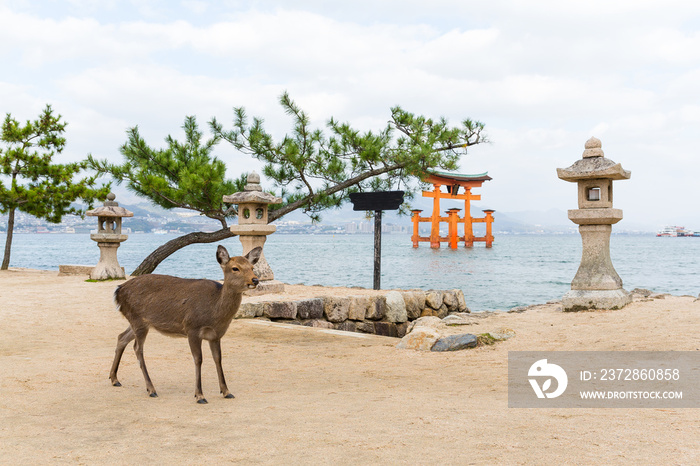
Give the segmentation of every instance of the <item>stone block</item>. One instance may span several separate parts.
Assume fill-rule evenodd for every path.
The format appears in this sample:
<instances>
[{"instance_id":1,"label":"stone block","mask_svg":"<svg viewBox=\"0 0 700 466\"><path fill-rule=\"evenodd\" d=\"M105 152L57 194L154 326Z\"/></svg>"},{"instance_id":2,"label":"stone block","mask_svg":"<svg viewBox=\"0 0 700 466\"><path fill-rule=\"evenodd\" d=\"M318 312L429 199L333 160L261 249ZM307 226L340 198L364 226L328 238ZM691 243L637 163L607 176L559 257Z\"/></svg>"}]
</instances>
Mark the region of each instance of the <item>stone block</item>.
<instances>
[{"instance_id":1,"label":"stone block","mask_svg":"<svg viewBox=\"0 0 700 466\"><path fill-rule=\"evenodd\" d=\"M432 290L426 293L426 305L434 309L439 309L443 304L443 291Z\"/></svg>"},{"instance_id":2,"label":"stone block","mask_svg":"<svg viewBox=\"0 0 700 466\"><path fill-rule=\"evenodd\" d=\"M466 303L466 300L463 291L459 289L454 289L456 290L452 290L452 291L455 295L458 301L458 312L464 312L469 313L470 311Z\"/></svg>"},{"instance_id":3,"label":"stone block","mask_svg":"<svg viewBox=\"0 0 700 466\"><path fill-rule=\"evenodd\" d=\"M345 321L334 325L335 329L343 331L354 332L356 331L356 325L355 321L347 320Z\"/></svg>"},{"instance_id":4,"label":"stone block","mask_svg":"<svg viewBox=\"0 0 700 466\"><path fill-rule=\"evenodd\" d=\"M333 329L335 328L333 324L325 320L321 319L311 319L313 320L308 320L303 322L303 325L306 326L316 328Z\"/></svg>"},{"instance_id":5,"label":"stone block","mask_svg":"<svg viewBox=\"0 0 700 466\"><path fill-rule=\"evenodd\" d=\"M323 298L324 306L324 313L327 320L334 323L342 322L348 319L350 299L348 298L327 296Z\"/></svg>"},{"instance_id":6,"label":"stone block","mask_svg":"<svg viewBox=\"0 0 700 466\"><path fill-rule=\"evenodd\" d=\"M440 308L436 310L436 315L441 319L447 316L449 313L447 306L443 303L440 307Z\"/></svg>"},{"instance_id":7,"label":"stone block","mask_svg":"<svg viewBox=\"0 0 700 466\"><path fill-rule=\"evenodd\" d=\"M403 337L397 345L397 348L402 349L409 349L425 351L430 351L433 346L440 336L439 332L436 329L428 327L420 327L415 329Z\"/></svg>"},{"instance_id":8,"label":"stone block","mask_svg":"<svg viewBox=\"0 0 700 466\"><path fill-rule=\"evenodd\" d=\"M386 295L386 306L385 317L387 321L397 323L407 322L407 312L405 303L401 293L394 291L389 291Z\"/></svg>"},{"instance_id":9,"label":"stone block","mask_svg":"<svg viewBox=\"0 0 700 466\"><path fill-rule=\"evenodd\" d=\"M374 320L378 320L382 319L385 315L386 305L386 297L382 296L378 296L376 297L370 298L370 305L367 310L366 319Z\"/></svg>"},{"instance_id":10,"label":"stone block","mask_svg":"<svg viewBox=\"0 0 700 466\"><path fill-rule=\"evenodd\" d=\"M433 351L442 352L447 351L456 351L477 346L477 339L476 335L470 334L462 334L460 335L452 335L443 337L437 340L430 350Z\"/></svg>"},{"instance_id":11,"label":"stone block","mask_svg":"<svg viewBox=\"0 0 700 466\"><path fill-rule=\"evenodd\" d=\"M296 301L297 313L297 317L301 319L322 319L324 312L324 304L322 298L314 298L311 299Z\"/></svg>"},{"instance_id":12,"label":"stone block","mask_svg":"<svg viewBox=\"0 0 700 466\"><path fill-rule=\"evenodd\" d=\"M396 324L389 322L375 322L374 325L376 334L379 335L391 337L397 337L398 333Z\"/></svg>"},{"instance_id":13,"label":"stone block","mask_svg":"<svg viewBox=\"0 0 700 466\"><path fill-rule=\"evenodd\" d=\"M359 321L363 321L365 318L371 302L369 296L350 296L349 310L348 315L348 319L353 320Z\"/></svg>"},{"instance_id":14,"label":"stone block","mask_svg":"<svg viewBox=\"0 0 700 466\"><path fill-rule=\"evenodd\" d=\"M425 294L421 291L405 291L401 293L404 300L406 306L407 318L409 320L414 320L420 317L421 313L425 306Z\"/></svg>"},{"instance_id":15,"label":"stone block","mask_svg":"<svg viewBox=\"0 0 700 466\"><path fill-rule=\"evenodd\" d=\"M397 337L399 338L403 338L408 332L408 328L410 324L409 321L398 324L396 324L397 330Z\"/></svg>"},{"instance_id":16,"label":"stone block","mask_svg":"<svg viewBox=\"0 0 700 466\"><path fill-rule=\"evenodd\" d=\"M371 321L364 321L360 322L356 322L356 331L363 333L373 334L377 333L375 331L375 322Z\"/></svg>"},{"instance_id":17,"label":"stone block","mask_svg":"<svg viewBox=\"0 0 700 466\"><path fill-rule=\"evenodd\" d=\"M264 307L264 303L242 303L239 308L234 317L237 319L244 318L252 318L259 317L263 315Z\"/></svg>"},{"instance_id":18,"label":"stone block","mask_svg":"<svg viewBox=\"0 0 700 466\"><path fill-rule=\"evenodd\" d=\"M445 291L443 294L443 304L447 305L448 312L459 312L459 303L454 291Z\"/></svg>"},{"instance_id":19,"label":"stone block","mask_svg":"<svg viewBox=\"0 0 700 466\"><path fill-rule=\"evenodd\" d=\"M273 319L295 319L297 316L297 311L296 302L282 301L278 302L266 302L263 309L263 316Z\"/></svg>"}]
</instances>

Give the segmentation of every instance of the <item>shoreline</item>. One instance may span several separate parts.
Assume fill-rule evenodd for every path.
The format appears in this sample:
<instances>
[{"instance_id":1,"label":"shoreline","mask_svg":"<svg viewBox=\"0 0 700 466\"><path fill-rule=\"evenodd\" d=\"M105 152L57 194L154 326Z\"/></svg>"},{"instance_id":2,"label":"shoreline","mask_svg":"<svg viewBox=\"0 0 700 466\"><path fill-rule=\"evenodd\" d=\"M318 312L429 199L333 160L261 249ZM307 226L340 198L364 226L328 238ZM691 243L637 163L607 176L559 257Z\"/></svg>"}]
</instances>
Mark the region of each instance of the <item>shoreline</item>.
<instances>
[{"instance_id":1,"label":"shoreline","mask_svg":"<svg viewBox=\"0 0 700 466\"><path fill-rule=\"evenodd\" d=\"M700 351L700 301L691 297L668 296L636 301L621 310L562 313L553 305L542 305L519 312L491 313L468 327L469 334L504 326L515 330L515 336L498 344L445 354L397 349L395 338L258 322L246 319L234 320L222 342L224 369L236 399L230 401L218 396L216 373L208 349L204 346L203 387L210 404L199 406L193 400L194 371L186 340L169 338L152 331L145 343L145 357L160 398L149 398L131 346L125 352L120 373L121 388L112 387L107 378L118 334L128 325L111 302L115 282L88 283L80 276L59 277L56 272L16 269L0 273L0 374L0 416L0 459L27 464L66 462L89 463L124 462L135 454L148 461L179 464L186 462L330 463L340 461L354 463L598 464L602 461L631 464L662 456L668 464L692 464L700 462L698 409L508 409L508 351L571 351Z\"/></svg>"}]
</instances>

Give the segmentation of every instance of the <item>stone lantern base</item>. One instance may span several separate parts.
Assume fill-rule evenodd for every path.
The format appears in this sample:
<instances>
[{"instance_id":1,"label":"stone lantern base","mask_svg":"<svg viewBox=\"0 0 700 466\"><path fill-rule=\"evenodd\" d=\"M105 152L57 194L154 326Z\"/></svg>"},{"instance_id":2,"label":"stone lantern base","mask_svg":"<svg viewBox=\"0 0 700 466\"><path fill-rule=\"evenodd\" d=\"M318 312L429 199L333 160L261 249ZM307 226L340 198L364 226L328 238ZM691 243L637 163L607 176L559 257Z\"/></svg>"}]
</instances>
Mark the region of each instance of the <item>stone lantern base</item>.
<instances>
[{"instance_id":1,"label":"stone lantern base","mask_svg":"<svg viewBox=\"0 0 700 466\"><path fill-rule=\"evenodd\" d=\"M98 244L100 251L100 258L98 263L92 270L90 274L90 279L96 280L119 279L123 279L126 277L124 268L120 266L117 260L117 249L120 245L121 241L106 242L100 241Z\"/></svg>"},{"instance_id":2,"label":"stone lantern base","mask_svg":"<svg viewBox=\"0 0 700 466\"><path fill-rule=\"evenodd\" d=\"M573 312L596 309L607 309L612 310L621 309L632 301L631 294L621 288L614 290L571 290L564 295L562 299L563 310L566 312Z\"/></svg>"}]
</instances>

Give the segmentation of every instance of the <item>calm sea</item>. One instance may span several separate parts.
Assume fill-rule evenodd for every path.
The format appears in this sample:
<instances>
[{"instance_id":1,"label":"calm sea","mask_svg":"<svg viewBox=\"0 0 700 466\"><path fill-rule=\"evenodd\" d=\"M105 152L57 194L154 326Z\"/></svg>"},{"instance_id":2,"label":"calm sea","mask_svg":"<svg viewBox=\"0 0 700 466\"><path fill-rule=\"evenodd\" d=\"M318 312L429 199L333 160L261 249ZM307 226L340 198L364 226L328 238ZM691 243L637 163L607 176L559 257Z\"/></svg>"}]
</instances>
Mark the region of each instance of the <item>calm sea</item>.
<instances>
[{"instance_id":1,"label":"calm sea","mask_svg":"<svg viewBox=\"0 0 700 466\"><path fill-rule=\"evenodd\" d=\"M472 248L432 250L425 244L414 250L409 236L384 234L382 240L382 288L462 289L472 310L506 310L514 306L535 304L561 298L570 288L570 283L577 270L581 253L581 241L579 235L531 235L497 236L493 248L487 250L481 243ZM312 285L373 287L373 235L281 235L269 236L264 252L278 279L286 283ZM627 290L638 287L677 295L688 294L696 296L700 293L700 238L658 238L652 235L644 236L613 235L610 246L613 263ZM96 264L99 258L98 246L87 235L71 234L15 234L12 251L11 267L58 270L59 264ZM215 258L216 244L198 244L182 249L162 263L155 272L186 277L220 279L222 274ZM150 234L134 234L118 250L119 263L130 273L153 249L176 236ZM241 253L241 245L236 237L222 242L233 256Z\"/></svg>"}]
</instances>

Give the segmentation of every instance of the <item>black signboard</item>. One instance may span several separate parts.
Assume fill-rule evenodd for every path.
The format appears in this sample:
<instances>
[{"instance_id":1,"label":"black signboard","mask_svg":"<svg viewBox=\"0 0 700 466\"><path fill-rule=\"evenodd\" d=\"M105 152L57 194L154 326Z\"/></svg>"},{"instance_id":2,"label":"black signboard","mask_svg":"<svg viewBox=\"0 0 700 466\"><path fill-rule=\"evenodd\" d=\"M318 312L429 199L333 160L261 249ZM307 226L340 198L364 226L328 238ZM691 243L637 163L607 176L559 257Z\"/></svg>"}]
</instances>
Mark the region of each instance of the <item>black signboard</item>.
<instances>
[{"instance_id":1,"label":"black signboard","mask_svg":"<svg viewBox=\"0 0 700 466\"><path fill-rule=\"evenodd\" d=\"M376 192L350 193L350 199L353 204L353 210L358 211L370 211L397 210L403 202L404 191L380 191Z\"/></svg>"},{"instance_id":2,"label":"black signboard","mask_svg":"<svg viewBox=\"0 0 700 466\"><path fill-rule=\"evenodd\" d=\"M379 291L380 287L381 263L381 220L383 210L397 210L403 202L404 191L386 191L382 192L350 193L350 199L353 204L353 210L358 211L375 211L374 240L374 289Z\"/></svg>"}]
</instances>

